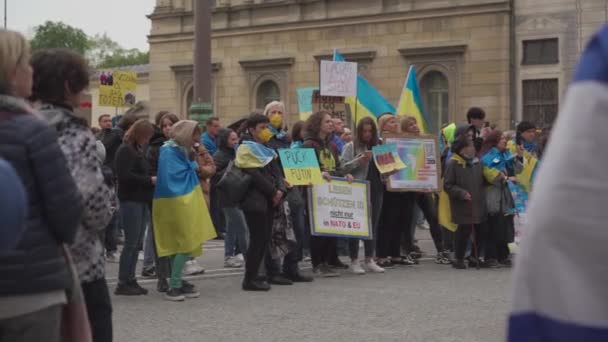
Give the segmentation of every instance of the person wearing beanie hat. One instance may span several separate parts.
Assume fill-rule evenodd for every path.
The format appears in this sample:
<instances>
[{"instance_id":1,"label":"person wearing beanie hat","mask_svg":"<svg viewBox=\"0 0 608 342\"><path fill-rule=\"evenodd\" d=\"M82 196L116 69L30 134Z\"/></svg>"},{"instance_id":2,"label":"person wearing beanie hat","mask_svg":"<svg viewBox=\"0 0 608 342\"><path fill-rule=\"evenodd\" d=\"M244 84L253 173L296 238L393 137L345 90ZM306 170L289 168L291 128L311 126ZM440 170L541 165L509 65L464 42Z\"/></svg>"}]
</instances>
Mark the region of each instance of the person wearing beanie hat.
<instances>
[{"instance_id":1,"label":"person wearing beanie hat","mask_svg":"<svg viewBox=\"0 0 608 342\"><path fill-rule=\"evenodd\" d=\"M451 210L452 222L458 225L455 238L455 259L452 267L459 269L465 269L464 258L467 246L472 233L474 234L474 246L473 254L475 258L469 260L469 266L477 266L479 251L482 250L479 244L483 224L487 217L486 212L483 169L482 165L475 156L476 152L472 141L466 135L459 135L452 144L453 154L447 164L444 176L444 188L449 197Z\"/></svg>"}]
</instances>

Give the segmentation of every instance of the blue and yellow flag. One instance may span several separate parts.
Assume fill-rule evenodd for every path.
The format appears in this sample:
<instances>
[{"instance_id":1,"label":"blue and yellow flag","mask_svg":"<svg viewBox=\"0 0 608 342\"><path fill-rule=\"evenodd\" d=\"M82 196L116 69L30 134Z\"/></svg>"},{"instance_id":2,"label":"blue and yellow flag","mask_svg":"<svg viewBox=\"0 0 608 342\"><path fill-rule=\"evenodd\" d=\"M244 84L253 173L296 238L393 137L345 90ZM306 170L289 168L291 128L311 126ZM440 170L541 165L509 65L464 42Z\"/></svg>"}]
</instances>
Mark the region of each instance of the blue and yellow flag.
<instances>
[{"instance_id":1,"label":"blue and yellow flag","mask_svg":"<svg viewBox=\"0 0 608 342\"><path fill-rule=\"evenodd\" d=\"M421 98L414 65L410 66L402 92L398 107L398 115L409 115L415 117L422 134L426 134L430 133L430 123L425 114Z\"/></svg>"},{"instance_id":2,"label":"blue and yellow flag","mask_svg":"<svg viewBox=\"0 0 608 342\"><path fill-rule=\"evenodd\" d=\"M154 195L152 212L154 233L158 257L180 254L191 254L195 256L202 254L202 243L217 236L203 195L196 170L198 166L195 162L189 160L183 148L172 141L168 141L161 149L160 153L157 180Z\"/></svg>"},{"instance_id":3,"label":"blue and yellow flag","mask_svg":"<svg viewBox=\"0 0 608 342\"><path fill-rule=\"evenodd\" d=\"M380 94L378 90L371 85L363 76L359 75L357 77L357 97L350 96L345 98L345 102L350 105L353 121L356 123L363 118L367 116L375 119L384 113L396 113L395 107L391 104ZM334 50L334 61L345 61L344 57L336 50Z\"/></svg>"},{"instance_id":4,"label":"blue and yellow flag","mask_svg":"<svg viewBox=\"0 0 608 342\"><path fill-rule=\"evenodd\" d=\"M278 156L274 150L263 145L252 141L243 141L243 143L237 147L235 161L235 165L239 168L243 169L252 168L260 168L265 166Z\"/></svg>"}]
</instances>

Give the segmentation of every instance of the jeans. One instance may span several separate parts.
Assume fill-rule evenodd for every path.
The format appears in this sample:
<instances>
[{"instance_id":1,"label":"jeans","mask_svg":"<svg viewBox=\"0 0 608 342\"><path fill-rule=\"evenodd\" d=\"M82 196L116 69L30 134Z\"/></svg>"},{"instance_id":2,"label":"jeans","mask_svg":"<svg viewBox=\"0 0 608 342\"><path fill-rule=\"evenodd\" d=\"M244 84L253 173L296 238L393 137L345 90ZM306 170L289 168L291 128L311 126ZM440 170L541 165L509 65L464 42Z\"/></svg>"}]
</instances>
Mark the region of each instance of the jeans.
<instances>
[{"instance_id":1,"label":"jeans","mask_svg":"<svg viewBox=\"0 0 608 342\"><path fill-rule=\"evenodd\" d=\"M108 252L117 252L117 241L118 227L119 213L115 212L105 230L104 242L105 250Z\"/></svg>"},{"instance_id":2,"label":"jeans","mask_svg":"<svg viewBox=\"0 0 608 342\"><path fill-rule=\"evenodd\" d=\"M40 341L51 342L58 342L62 341L60 333L60 326L61 322L63 305L55 305L35 312L16 317L0 320L0 341L21 342L36 342Z\"/></svg>"},{"instance_id":3,"label":"jeans","mask_svg":"<svg viewBox=\"0 0 608 342\"><path fill-rule=\"evenodd\" d=\"M293 224L294 233L296 238L297 246L283 258L282 273L288 275L296 275L300 272L298 264L302 257L302 242L305 234L306 224L306 218L305 214L306 208L305 206L294 205L289 207L291 209L290 213ZM272 259L268 250L267 252L265 261L266 273L267 277L277 276L280 272L280 260Z\"/></svg>"},{"instance_id":4,"label":"jeans","mask_svg":"<svg viewBox=\"0 0 608 342\"><path fill-rule=\"evenodd\" d=\"M112 342L113 338L112 329L112 309L109 291L106 280L102 278L91 282L81 284L82 289L87 309L89 321L93 338L93 342Z\"/></svg>"},{"instance_id":5,"label":"jeans","mask_svg":"<svg viewBox=\"0 0 608 342\"><path fill-rule=\"evenodd\" d=\"M149 269L155 265L156 253L155 249L154 234L152 224L148 225L148 226L144 244L144 255L143 266L145 269Z\"/></svg>"},{"instance_id":6,"label":"jeans","mask_svg":"<svg viewBox=\"0 0 608 342\"><path fill-rule=\"evenodd\" d=\"M226 258L234 256L236 253L236 249L243 254L247 251L248 241L248 229L246 220L243 211L239 208L224 208L222 209L224 217L226 231L225 242L225 256Z\"/></svg>"},{"instance_id":7,"label":"jeans","mask_svg":"<svg viewBox=\"0 0 608 342\"><path fill-rule=\"evenodd\" d=\"M149 208L147 203L127 201L121 201L121 214L123 218L125 238L124 247L120 257L119 270L119 283L124 284L136 280L135 274L139 251L141 250L147 221L149 220L150 214Z\"/></svg>"}]
</instances>

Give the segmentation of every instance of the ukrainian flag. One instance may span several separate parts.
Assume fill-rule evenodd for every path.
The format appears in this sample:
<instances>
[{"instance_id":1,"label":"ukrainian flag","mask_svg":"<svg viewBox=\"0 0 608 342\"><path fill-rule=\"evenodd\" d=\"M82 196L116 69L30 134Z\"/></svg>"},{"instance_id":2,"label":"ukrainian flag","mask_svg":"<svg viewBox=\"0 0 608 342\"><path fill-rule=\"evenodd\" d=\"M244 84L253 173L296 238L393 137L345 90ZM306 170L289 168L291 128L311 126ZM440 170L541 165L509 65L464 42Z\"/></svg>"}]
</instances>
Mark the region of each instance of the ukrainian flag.
<instances>
[{"instance_id":1,"label":"ukrainian flag","mask_svg":"<svg viewBox=\"0 0 608 342\"><path fill-rule=\"evenodd\" d=\"M410 66L402 92L398 107L398 115L407 115L412 116L416 119L422 134L426 134L430 133L430 125L424 111L417 80L415 68L414 66Z\"/></svg>"},{"instance_id":2,"label":"ukrainian flag","mask_svg":"<svg viewBox=\"0 0 608 342\"><path fill-rule=\"evenodd\" d=\"M359 75L357 77L357 96L346 97L344 101L350 105L353 121L357 123L358 121L367 116L375 119L384 113L396 113L395 107L388 102L363 76ZM345 61L344 57L336 50L334 50L334 61Z\"/></svg>"},{"instance_id":3,"label":"ukrainian flag","mask_svg":"<svg viewBox=\"0 0 608 342\"><path fill-rule=\"evenodd\" d=\"M243 169L256 168L260 168L264 167L274 160L277 156L276 152L272 149L253 141L243 141L242 144L238 145L236 150L235 165L239 168Z\"/></svg>"},{"instance_id":4,"label":"ukrainian flag","mask_svg":"<svg viewBox=\"0 0 608 342\"><path fill-rule=\"evenodd\" d=\"M152 212L154 233L158 257L180 254L191 254L195 256L202 254L202 243L217 236L203 195L196 170L198 166L195 162L189 160L184 149L171 140L161 147L157 180L154 195Z\"/></svg>"}]
</instances>

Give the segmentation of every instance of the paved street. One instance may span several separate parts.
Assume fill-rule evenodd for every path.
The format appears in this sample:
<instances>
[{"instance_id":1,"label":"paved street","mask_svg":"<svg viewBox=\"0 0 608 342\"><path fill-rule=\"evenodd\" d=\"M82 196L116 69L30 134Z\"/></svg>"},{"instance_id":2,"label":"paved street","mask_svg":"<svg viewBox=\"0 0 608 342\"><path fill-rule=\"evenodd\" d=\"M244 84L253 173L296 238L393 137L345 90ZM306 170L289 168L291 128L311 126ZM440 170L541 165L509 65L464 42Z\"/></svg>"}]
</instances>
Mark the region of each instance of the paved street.
<instances>
[{"instance_id":1,"label":"paved street","mask_svg":"<svg viewBox=\"0 0 608 342\"><path fill-rule=\"evenodd\" d=\"M253 293L240 291L241 270L223 270L223 249L221 241L212 241L200 261L207 269L207 274L193 278L201 293L200 298L178 303L167 302L155 291L155 280L142 282L151 291L147 297L113 297L115 342L179 341L184 342L245 341L249 342L296 341L379 341L438 342L442 341L483 342L502 341L509 304L510 269L457 271L446 265L436 265L429 257L418 266L395 268L382 275L369 274L361 276L343 274L341 278L317 279L314 283L280 287L275 285L269 293ZM426 231L419 231L420 245L429 254L434 252ZM117 264L109 264L108 276L112 292L116 284Z\"/></svg>"}]
</instances>

